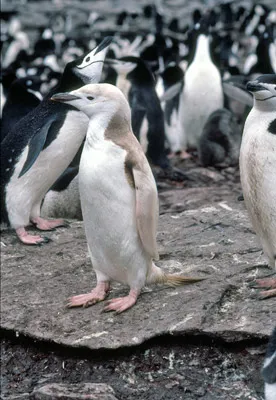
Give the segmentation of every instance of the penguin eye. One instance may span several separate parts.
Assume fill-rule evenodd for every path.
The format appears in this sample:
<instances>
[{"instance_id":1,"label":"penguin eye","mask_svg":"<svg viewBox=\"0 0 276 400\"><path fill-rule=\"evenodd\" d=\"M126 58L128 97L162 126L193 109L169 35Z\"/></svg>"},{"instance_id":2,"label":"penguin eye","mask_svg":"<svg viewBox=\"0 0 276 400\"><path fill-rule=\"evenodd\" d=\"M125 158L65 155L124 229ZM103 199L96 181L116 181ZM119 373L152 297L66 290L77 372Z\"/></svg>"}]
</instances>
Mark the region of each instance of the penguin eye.
<instances>
[{"instance_id":1,"label":"penguin eye","mask_svg":"<svg viewBox=\"0 0 276 400\"><path fill-rule=\"evenodd\" d=\"M88 96L87 99L90 100L94 100L94 97L90 96Z\"/></svg>"},{"instance_id":2,"label":"penguin eye","mask_svg":"<svg viewBox=\"0 0 276 400\"><path fill-rule=\"evenodd\" d=\"M89 56L84 60L87 62L91 61L90 60L90 57Z\"/></svg>"}]
</instances>

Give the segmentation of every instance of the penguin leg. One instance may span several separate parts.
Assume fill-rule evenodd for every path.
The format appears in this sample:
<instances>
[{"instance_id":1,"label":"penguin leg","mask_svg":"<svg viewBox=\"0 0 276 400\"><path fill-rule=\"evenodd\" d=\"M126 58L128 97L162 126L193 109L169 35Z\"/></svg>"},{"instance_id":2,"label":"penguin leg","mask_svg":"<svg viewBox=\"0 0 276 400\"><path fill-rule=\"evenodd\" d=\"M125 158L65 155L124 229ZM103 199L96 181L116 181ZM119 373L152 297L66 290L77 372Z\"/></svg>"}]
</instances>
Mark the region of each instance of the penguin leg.
<instances>
[{"instance_id":1,"label":"penguin leg","mask_svg":"<svg viewBox=\"0 0 276 400\"><path fill-rule=\"evenodd\" d=\"M108 293L110 286L109 278L104 274L101 272L97 270L95 270L97 277L97 284L95 288L89 293L77 295L72 297L68 299L67 307L71 308L74 307L88 307L97 303L104 300L106 297Z\"/></svg>"},{"instance_id":2,"label":"penguin leg","mask_svg":"<svg viewBox=\"0 0 276 400\"><path fill-rule=\"evenodd\" d=\"M16 233L20 241L25 244L30 245L40 245L46 243L48 243L50 239L46 237L42 237L38 235L31 235L26 231L24 227L21 227L16 229Z\"/></svg>"},{"instance_id":3,"label":"penguin leg","mask_svg":"<svg viewBox=\"0 0 276 400\"><path fill-rule=\"evenodd\" d=\"M119 298L115 298L108 301L106 306L105 306L103 311L106 312L110 311L114 311L118 314L130 308L135 304L140 293L140 290L136 289L131 289L128 295L124 297Z\"/></svg>"}]
</instances>

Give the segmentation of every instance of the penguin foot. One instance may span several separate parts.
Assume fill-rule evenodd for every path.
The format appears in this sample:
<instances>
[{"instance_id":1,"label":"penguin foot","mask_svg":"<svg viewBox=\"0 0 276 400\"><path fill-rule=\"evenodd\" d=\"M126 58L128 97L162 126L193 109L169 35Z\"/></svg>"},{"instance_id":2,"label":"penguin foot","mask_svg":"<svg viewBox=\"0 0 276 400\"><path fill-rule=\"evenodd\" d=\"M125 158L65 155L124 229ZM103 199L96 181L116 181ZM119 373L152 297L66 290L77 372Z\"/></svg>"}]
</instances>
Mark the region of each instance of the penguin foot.
<instances>
[{"instance_id":1,"label":"penguin foot","mask_svg":"<svg viewBox=\"0 0 276 400\"><path fill-rule=\"evenodd\" d=\"M27 245L41 245L49 242L50 240L50 239L46 237L42 237L38 235L32 235L28 234L25 228L19 228L15 230L18 237L21 242Z\"/></svg>"},{"instance_id":2,"label":"penguin foot","mask_svg":"<svg viewBox=\"0 0 276 400\"><path fill-rule=\"evenodd\" d=\"M268 278L257 279L253 282L250 285L250 287L258 289L267 289L260 292L259 297L260 299L264 299L272 297L276 297L276 278L272 278L268 277Z\"/></svg>"},{"instance_id":3,"label":"penguin foot","mask_svg":"<svg viewBox=\"0 0 276 400\"><path fill-rule=\"evenodd\" d=\"M192 158L192 155L187 152L183 150L182 150L179 155L179 158L183 160Z\"/></svg>"},{"instance_id":4,"label":"penguin foot","mask_svg":"<svg viewBox=\"0 0 276 400\"><path fill-rule=\"evenodd\" d=\"M107 306L104 307L103 311L105 312L114 311L118 314L132 307L136 302L140 291L132 289L131 289L128 296L117 298L112 299L107 302Z\"/></svg>"},{"instance_id":5,"label":"penguin foot","mask_svg":"<svg viewBox=\"0 0 276 400\"><path fill-rule=\"evenodd\" d=\"M109 290L109 282L101 282L97 284L97 285L90 293L74 296L68 299L67 307L69 308L76 307L88 307L97 303L104 300L106 297Z\"/></svg>"},{"instance_id":6,"label":"penguin foot","mask_svg":"<svg viewBox=\"0 0 276 400\"><path fill-rule=\"evenodd\" d=\"M31 219L31 221L39 230L48 231L55 229L57 227L66 226L65 222L61 219L51 220L47 220L40 217L35 218Z\"/></svg>"}]
</instances>

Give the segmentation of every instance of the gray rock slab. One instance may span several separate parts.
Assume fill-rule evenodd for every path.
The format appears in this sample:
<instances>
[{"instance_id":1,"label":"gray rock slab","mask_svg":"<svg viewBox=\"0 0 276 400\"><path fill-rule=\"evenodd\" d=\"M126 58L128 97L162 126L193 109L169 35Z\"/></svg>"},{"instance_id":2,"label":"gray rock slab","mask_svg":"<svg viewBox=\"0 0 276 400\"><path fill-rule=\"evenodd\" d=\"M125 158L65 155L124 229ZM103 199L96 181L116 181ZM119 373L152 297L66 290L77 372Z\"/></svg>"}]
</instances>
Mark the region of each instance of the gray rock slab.
<instances>
[{"instance_id":1,"label":"gray rock slab","mask_svg":"<svg viewBox=\"0 0 276 400\"><path fill-rule=\"evenodd\" d=\"M98 383L91 383L86 383L72 384L52 383L39 387L35 388L30 397L33 400L86 400L117 400L114 391L112 387L106 384Z\"/></svg>"},{"instance_id":2,"label":"gray rock slab","mask_svg":"<svg viewBox=\"0 0 276 400\"><path fill-rule=\"evenodd\" d=\"M66 299L72 295L89 292L95 284L95 276L90 264L82 222L71 221L69 228L61 228L48 234L53 241L41 247L27 247L19 243L13 232L2 231L1 246L2 274L1 279L1 324L2 328L32 337L75 347L87 347L91 349L114 348L139 344L150 338L162 335L204 334L230 341L256 337L268 337L276 318L275 299L258 300L257 291L248 287L248 281L271 273L249 221L243 202L238 202L236 193L227 189L210 188L186 189L164 192L160 194L161 206L158 233L158 244L160 252L159 266L170 272L206 278L204 281L174 289L161 286L146 287L133 308L122 314L102 313L103 303L88 308L66 309ZM126 295L129 288L114 282L109 298Z\"/></svg>"}]
</instances>

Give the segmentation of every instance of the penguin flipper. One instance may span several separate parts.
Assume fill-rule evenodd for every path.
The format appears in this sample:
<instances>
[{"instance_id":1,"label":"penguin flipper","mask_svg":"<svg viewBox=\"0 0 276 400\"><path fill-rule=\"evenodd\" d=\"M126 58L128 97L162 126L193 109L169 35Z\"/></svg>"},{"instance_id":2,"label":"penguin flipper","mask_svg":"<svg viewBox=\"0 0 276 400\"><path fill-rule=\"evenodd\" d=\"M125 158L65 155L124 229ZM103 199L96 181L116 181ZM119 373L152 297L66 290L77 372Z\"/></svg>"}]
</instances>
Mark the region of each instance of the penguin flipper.
<instances>
[{"instance_id":1,"label":"penguin flipper","mask_svg":"<svg viewBox=\"0 0 276 400\"><path fill-rule=\"evenodd\" d=\"M57 115L52 115L50 119L43 125L37 134L36 134L30 139L28 147L28 153L27 158L18 177L22 177L32 166L35 162L43 148L45 144L49 130L52 125L56 120L57 119Z\"/></svg>"},{"instance_id":2,"label":"penguin flipper","mask_svg":"<svg viewBox=\"0 0 276 400\"><path fill-rule=\"evenodd\" d=\"M159 258L156 240L156 236L158 217L159 210L158 209L158 199L156 187L151 175L146 168L139 169L136 165L132 171L135 184L136 194L136 218L139 235L145 250L153 259L158 260Z\"/></svg>"},{"instance_id":3,"label":"penguin flipper","mask_svg":"<svg viewBox=\"0 0 276 400\"><path fill-rule=\"evenodd\" d=\"M223 85L223 90L224 94L230 98L240 102L241 103L251 107L253 106L253 97L247 90L233 84L227 82L223 82L222 87Z\"/></svg>"},{"instance_id":4,"label":"penguin flipper","mask_svg":"<svg viewBox=\"0 0 276 400\"><path fill-rule=\"evenodd\" d=\"M164 102L166 102L172 99L180 93L184 86L184 81L179 81L173 85L168 89L164 92L164 93L160 98L160 102L166 101Z\"/></svg>"}]
</instances>

